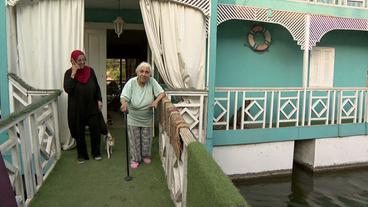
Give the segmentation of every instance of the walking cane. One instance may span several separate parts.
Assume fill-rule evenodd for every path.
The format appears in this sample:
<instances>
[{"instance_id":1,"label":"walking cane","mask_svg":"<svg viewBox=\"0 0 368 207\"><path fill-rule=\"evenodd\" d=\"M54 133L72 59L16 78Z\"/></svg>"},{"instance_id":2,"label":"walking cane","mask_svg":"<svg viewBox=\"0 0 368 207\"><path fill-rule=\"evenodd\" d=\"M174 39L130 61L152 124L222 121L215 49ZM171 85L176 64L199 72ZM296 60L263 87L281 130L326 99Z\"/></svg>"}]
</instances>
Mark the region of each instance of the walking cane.
<instances>
[{"instance_id":1,"label":"walking cane","mask_svg":"<svg viewBox=\"0 0 368 207\"><path fill-rule=\"evenodd\" d=\"M134 178L130 176L129 163L130 159L129 158L129 149L128 132L128 128L127 117L128 111L127 111L125 112L124 113L125 129L126 145L126 163L127 175L128 176L124 177L124 180L128 182L132 180Z\"/></svg>"}]
</instances>

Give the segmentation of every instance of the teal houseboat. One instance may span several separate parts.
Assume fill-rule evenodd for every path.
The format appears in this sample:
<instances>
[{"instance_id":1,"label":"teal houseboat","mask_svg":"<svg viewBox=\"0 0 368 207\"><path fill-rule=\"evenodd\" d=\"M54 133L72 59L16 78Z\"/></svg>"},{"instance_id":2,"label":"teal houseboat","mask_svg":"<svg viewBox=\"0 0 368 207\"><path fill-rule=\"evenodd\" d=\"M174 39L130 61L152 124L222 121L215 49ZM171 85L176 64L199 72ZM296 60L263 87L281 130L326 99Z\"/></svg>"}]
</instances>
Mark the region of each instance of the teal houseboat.
<instances>
[{"instance_id":1,"label":"teal houseboat","mask_svg":"<svg viewBox=\"0 0 368 207\"><path fill-rule=\"evenodd\" d=\"M88 64L94 68L100 85L105 86L115 81L120 89L129 78L133 76L135 67L143 60L152 64L155 77L167 86L167 95L178 109L196 140L205 145L207 150L226 175L237 178L242 177L291 173L294 161L313 170L364 165L368 164L368 138L367 134L368 104L368 0L171 0L167 1L151 0L4 0L0 10L0 43L0 89L2 118L27 106L46 94L53 93L55 97L51 98L44 107L37 124L42 123L32 135L39 136L39 145L31 142L27 145L42 148L44 160L36 164L50 170L60 156L60 149L67 149L73 146L73 139L68 132L66 118L66 94L59 91L47 91L38 89L62 89L63 72L70 66L70 52L76 48L86 52ZM104 117L108 117L108 105L117 94L110 91L108 87L101 87L104 105ZM119 79L113 81L106 69L108 64L118 64ZM23 171L29 174L27 186L35 183L32 166ZM1 151L17 145L6 143L7 137L0 138ZM20 131L15 125L6 129L15 134L25 132L29 137L32 132ZM29 87L21 86L17 77L22 78ZM17 167L7 164L8 170L14 172ZM26 190L31 195L37 191L30 187ZM20 159L30 159L32 153Z\"/></svg>"}]
</instances>

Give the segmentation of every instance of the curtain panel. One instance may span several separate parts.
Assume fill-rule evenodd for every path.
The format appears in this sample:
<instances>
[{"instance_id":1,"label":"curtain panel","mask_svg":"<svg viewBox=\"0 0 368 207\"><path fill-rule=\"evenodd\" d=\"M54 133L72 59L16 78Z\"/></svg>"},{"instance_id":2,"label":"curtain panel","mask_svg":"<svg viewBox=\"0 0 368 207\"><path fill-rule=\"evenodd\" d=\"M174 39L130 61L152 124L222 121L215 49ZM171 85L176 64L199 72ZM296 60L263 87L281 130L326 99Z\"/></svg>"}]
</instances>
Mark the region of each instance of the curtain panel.
<instances>
[{"instance_id":1,"label":"curtain panel","mask_svg":"<svg viewBox=\"0 0 368 207\"><path fill-rule=\"evenodd\" d=\"M169 1L151 0L139 0L142 15L145 29L154 62L161 76L170 89L195 89L200 90L205 88L205 67L206 45L206 17L201 11L192 7L186 6ZM194 124L199 117L199 110L195 108L191 108L187 112L182 115L184 119L189 125L194 126L190 129L198 137L200 130ZM193 97L189 98L183 98L183 102L187 104L201 104L199 97Z\"/></svg>"},{"instance_id":2,"label":"curtain panel","mask_svg":"<svg viewBox=\"0 0 368 207\"><path fill-rule=\"evenodd\" d=\"M75 49L83 49L84 31L84 0L43 0L41 1L21 1L16 4L15 11L9 7L8 12L8 28L10 28L11 36L8 36L9 55L9 71L15 73L31 86L41 89L59 89L63 90L63 78L64 72L70 67L70 53ZM60 139L63 145L66 149L72 140L69 131L67 123L67 96L65 92L58 99Z\"/></svg>"},{"instance_id":3,"label":"curtain panel","mask_svg":"<svg viewBox=\"0 0 368 207\"><path fill-rule=\"evenodd\" d=\"M204 89L205 81L205 61L206 39L206 31L205 16L200 10L168 1L148 0L139 0L140 6L144 24L149 44L154 60L155 65L164 81L171 89Z\"/></svg>"}]
</instances>

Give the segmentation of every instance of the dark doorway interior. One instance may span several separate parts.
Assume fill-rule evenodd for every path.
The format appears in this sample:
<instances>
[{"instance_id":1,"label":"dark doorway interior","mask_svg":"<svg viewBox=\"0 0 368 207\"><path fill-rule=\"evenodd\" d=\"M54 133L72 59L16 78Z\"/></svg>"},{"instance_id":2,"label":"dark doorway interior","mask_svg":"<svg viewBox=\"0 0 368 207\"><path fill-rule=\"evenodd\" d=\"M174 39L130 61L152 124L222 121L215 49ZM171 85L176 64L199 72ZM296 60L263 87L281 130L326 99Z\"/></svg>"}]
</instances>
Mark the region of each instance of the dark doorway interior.
<instances>
[{"instance_id":1,"label":"dark doorway interior","mask_svg":"<svg viewBox=\"0 0 368 207\"><path fill-rule=\"evenodd\" d=\"M107 30L107 58L123 58L127 59L130 58L134 58L138 59L142 61L147 59L147 40L146 35L144 30L127 30L123 32L119 39L114 30Z\"/></svg>"},{"instance_id":2,"label":"dark doorway interior","mask_svg":"<svg viewBox=\"0 0 368 207\"><path fill-rule=\"evenodd\" d=\"M122 89L126 81L135 76L135 69L138 64L143 61L147 61L147 40L146 35L144 30L125 30L121 35L119 39L117 35L114 30L107 30L107 56L106 67L107 99L108 121L113 124L112 118L113 114L112 111L119 111L120 105L119 97Z\"/></svg>"},{"instance_id":3,"label":"dark doorway interior","mask_svg":"<svg viewBox=\"0 0 368 207\"><path fill-rule=\"evenodd\" d=\"M116 60L113 62L119 62L120 66L120 72L119 85L121 86L124 82L128 80L135 75L134 71L136 67L139 63L143 61L147 61L147 40L146 35L144 30L127 30L123 32L119 38L113 30L107 30L107 60Z\"/></svg>"}]
</instances>

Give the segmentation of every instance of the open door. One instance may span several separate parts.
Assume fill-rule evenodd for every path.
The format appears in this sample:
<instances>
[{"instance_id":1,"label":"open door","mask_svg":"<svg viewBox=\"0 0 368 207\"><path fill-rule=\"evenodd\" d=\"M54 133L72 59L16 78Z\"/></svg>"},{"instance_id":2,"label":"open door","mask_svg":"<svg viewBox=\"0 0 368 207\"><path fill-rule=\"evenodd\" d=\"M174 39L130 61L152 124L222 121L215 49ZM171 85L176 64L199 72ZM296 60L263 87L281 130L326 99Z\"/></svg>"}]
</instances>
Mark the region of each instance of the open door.
<instances>
[{"instance_id":1,"label":"open door","mask_svg":"<svg viewBox=\"0 0 368 207\"><path fill-rule=\"evenodd\" d=\"M93 68L96 74L98 82L100 86L102 95L103 103L103 115L106 121L107 116L107 112L106 85L106 29L86 29L85 34L85 50L87 58L87 64Z\"/></svg>"}]
</instances>

